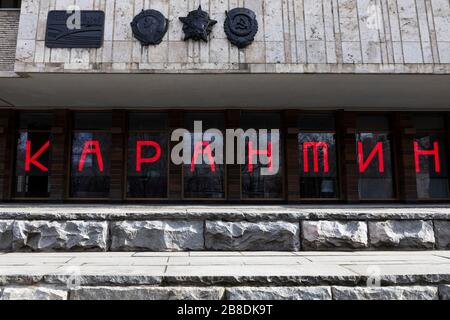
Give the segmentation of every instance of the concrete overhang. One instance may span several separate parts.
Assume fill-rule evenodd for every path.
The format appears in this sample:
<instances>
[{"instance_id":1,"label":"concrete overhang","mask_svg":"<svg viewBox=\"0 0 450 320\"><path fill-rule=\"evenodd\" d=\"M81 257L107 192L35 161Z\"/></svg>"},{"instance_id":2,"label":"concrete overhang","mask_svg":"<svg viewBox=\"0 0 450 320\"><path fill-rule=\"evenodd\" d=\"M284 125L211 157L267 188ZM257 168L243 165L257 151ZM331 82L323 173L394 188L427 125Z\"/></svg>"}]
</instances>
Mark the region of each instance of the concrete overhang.
<instances>
[{"instance_id":1,"label":"concrete overhang","mask_svg":"<svg viewBox=\"0 0 450 320\"><path fill-rule=\"evenodd\" d=\"M0 78L0 107L15 108L200 108L204 109L227 108L240 108L277 109L288 108L321 109L376 110L450 110L450 75L429 75L407 74L402 75L376 74L64 74L34 73L26 77Z\"/></svg>"}]
</instances>

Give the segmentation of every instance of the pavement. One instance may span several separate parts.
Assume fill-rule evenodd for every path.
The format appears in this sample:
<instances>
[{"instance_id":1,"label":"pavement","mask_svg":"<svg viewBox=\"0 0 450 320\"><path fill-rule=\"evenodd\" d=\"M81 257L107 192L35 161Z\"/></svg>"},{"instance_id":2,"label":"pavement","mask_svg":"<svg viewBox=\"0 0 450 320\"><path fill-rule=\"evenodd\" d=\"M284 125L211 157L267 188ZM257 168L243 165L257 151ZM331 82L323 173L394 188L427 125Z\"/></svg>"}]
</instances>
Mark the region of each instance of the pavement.
<instances>
[{"instance_id":1,"label":"pavement","mask_svg":"<svg viewBox=\"0 0 450 320\"><path fill-rule=\"evenodd\" d=\"M161 284L182 285L197 283L204 285L226 284L285 285L318 285L322 284L339 285L359 285L376 275L385 285L435 284L450 283L450 251L360 251L356 252L99 252L61 253L0 253L0 285L38 283L61 283L75 274L84 285L118 284L123 285Z\"/></svg>"}]
</instances>

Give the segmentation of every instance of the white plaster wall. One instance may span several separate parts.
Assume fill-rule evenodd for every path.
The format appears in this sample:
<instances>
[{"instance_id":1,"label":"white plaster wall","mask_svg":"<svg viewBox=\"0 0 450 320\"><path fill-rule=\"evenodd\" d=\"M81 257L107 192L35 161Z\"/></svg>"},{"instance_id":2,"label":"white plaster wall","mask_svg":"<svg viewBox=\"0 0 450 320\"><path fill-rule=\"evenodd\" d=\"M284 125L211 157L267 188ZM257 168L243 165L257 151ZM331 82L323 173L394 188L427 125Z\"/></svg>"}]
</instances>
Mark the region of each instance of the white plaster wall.
<instances>
[{"instance_id":1,"label":"white plaster wall","mask_svg":"<svg viewBox=\"0 0 450 320\"><path fill-rule=\"evenodd\" d=\"M311 73L450 73L450 0L444 0L125 0L23 0L19 30L15 69L18 72L191 72ZM48 49L44 43L47 14L49 10L65 9L74 3L84 9L105 10L106 17L104 46L99 49ZM241 50L229 43L223 30L225 11L235 7L247 7L256 12L260 28L254 43L250 46ZM160 10L170 21L170 27L162 43L157 46L143 47L133 38L130 22L142 9ZM219 23L214 27L209 43L183 41L182 24L178 18L197 8L199 4Z\"/></svg>"}]
</instances>

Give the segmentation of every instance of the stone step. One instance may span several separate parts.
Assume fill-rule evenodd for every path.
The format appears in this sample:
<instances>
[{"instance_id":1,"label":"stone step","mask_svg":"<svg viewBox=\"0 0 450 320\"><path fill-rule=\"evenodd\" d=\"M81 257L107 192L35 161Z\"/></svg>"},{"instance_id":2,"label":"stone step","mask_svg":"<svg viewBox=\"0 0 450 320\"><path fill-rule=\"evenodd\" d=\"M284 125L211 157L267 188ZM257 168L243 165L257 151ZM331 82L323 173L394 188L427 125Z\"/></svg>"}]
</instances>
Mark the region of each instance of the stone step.
<instances>
[{"instance_id":1,"label":"stone step","mask_svg":"<svg viewBox=\"0 0 450 320\"><path fill-rule=\"evenodd\" d=\"M450 250L450 206L393 206L389 207L375 206L328 206L324 207L300 206L177 206L79 205L11 205L1 204L0 209L0 251L35 251L39 252L60 251L261 251L380 250Z\"/></svg>"},{"instance_id":2,"label":"stone step","mask_svg":"<svg viewBox=\"0 0 450 320\"><path fill-rule=\"evenodd\" d=\"M450 251L348 252L236 252L124 252L36 253L0 253L0 299L141 299L150 300L181 299L226 300L303 299L307 300L384 299L423 300L450 299Z\"/></svg>"}]
</instances>

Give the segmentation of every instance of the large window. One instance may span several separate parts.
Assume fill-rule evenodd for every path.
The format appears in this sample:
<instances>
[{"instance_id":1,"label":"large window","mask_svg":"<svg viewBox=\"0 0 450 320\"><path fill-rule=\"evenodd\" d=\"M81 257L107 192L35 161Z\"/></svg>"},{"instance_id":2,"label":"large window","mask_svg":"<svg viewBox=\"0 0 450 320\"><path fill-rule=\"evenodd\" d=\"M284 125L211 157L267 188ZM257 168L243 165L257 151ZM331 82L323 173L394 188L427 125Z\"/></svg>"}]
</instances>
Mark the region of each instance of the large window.
<instances>
[{"instance_id":1,"label":"large window","mask_svg":"<svg viewBox=\"0 0 450 320\"><path fill-rule=\"evenodd\" d=\"M134 112L129 115L128 159L127 160L127 197L132 198L166 198L168 190L168 121L167 113L146 113Z\"/></svg>"},{"instance_id":2,"label":"large window","mask_svg":"<svg viewBox=\"0 0 450 320\"><path fill-rule=\"evenodd\" d=\"M214 159L223 144L223 137L211 134L201 134L205 131L212 129L217 129L223 132L225 126L223 113L213 112L204 113L196 112L191 112L185 114L185 128L190 132L184 139L190 139L191 151L190 164L183 165L183 197L186 199L225 199L225 165L219 163L215 163ZM202 132L194 135L194 123L201 124Z\"/></svg>"},{"instance_id":3,"label":"large window","mask_svg":"<svg viewBox=\"0 0 450 320\"><path fill-rule=\"evenodd\" d=\"M21 6L21 0L0 0L0 9L2 8L6 8L10 9L15 8L20 8Z\"/></svg>"},{"instance_id":4,"label":"large window","mask_svg":"<svg viewBox=\"0 0 450 320\"><path fill-rule=\"evenodd\" d=\"M417 131L413 141L414 163L416 174L417 193L419 199L438 199L449 198L449 188L447 148L448 143L445 131L446 124L443 116L437 115L422 115L413 116L414 125Z\"/></svg>"},{"instance_id":5,"label":"large window","mask_svg":"<svg viewBox=\"0 0 450 320\"><path fill-rule=\"evenodd\" d=\"M241 166L242 199L279 199L283 198L283 157L282 138L279 131L277 136L273 136L272 128L280 131L281 125L281 116L279 113L257 112L243 112L241 118L241 126L246 131L245 142L245 165ZM267 130L267 137L262 136L265 132L260 130ZM278 160L274 159L276 155Z\"/></svg>"},{"instance_id":6,"label":"large window","mask_svg":"<svg viewBox=\"0 0 450 320\"><path fill-rule=\"evenodd\" d=\"M392 161L391 138L389 130L389 117L381 115L362 115L357 118L357 132L356 136L357 150L356 148L359 176L358 183L359 199L390 199L395 197Z\"/></svg>"},{"instance_id":7,"label":"large window","mask_svg":"<svg viewBox=\"0 0 450 320\"><path fill-rule=\"evenodd\" d=\"M42 113L26 112L20 114L19 121L19 128L16 153L15 180L14 197L39 198L45 198L49 196L50 186L49 178L50 174L51 146L51 128L53 124L53 116L49 113Z\"/></svg>"},{"instance_id":8,"label":"large window","mask_svg":"<svg viewBox=\"0 0 450 320\"><path fill-rule=\"evenodd\" d=\"M74 129L72 142L71 165L71 178L70 193L71 197L80 198L106 198L109 196L110 184L110 172L111 128L111 113L107 112L78 112L74 114Z\"/></svg>"},{"instance_id":9,"label":"large window","mask_svg":"<svg viewBox=\"0 0 450 320\"><path fill-rule=\"evenodd\" d=\"M304 114L299 117L299 128L300 132L298 136L300 168L300 197L308 199L335 198L339 198L338 177L338 166L336 150L335 118L331 114Z\"/></svg>"}]
</instances>

